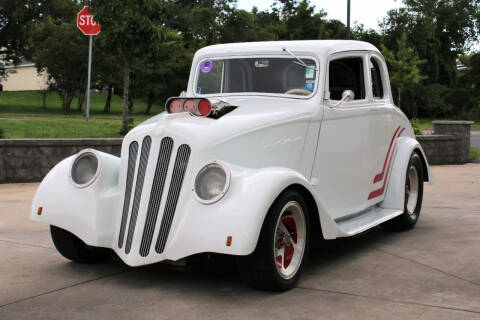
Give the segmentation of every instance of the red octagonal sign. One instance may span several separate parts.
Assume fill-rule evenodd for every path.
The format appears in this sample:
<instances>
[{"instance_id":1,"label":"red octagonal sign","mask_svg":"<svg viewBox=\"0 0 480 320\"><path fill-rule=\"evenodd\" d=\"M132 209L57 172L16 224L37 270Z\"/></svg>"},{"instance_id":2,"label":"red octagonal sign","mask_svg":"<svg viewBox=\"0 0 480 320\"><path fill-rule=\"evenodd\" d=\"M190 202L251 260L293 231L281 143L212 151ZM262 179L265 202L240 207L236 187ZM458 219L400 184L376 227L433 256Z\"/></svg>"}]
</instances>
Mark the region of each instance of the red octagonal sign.
<instances>
[{"instance_id":1,"label":"red octagonal sign","mask_svg":"<svg viewBox=\"0 0 480 320\"><path fill-rule=\"evenodd\" d=\"M101 25L96 23L93 17L93 13L88 12L88 6L84 6L82 10L77 14L77 27L81 30L83 34L88 35L95 35L99 34L101 29Z\"/></svg>"}]
</instances>

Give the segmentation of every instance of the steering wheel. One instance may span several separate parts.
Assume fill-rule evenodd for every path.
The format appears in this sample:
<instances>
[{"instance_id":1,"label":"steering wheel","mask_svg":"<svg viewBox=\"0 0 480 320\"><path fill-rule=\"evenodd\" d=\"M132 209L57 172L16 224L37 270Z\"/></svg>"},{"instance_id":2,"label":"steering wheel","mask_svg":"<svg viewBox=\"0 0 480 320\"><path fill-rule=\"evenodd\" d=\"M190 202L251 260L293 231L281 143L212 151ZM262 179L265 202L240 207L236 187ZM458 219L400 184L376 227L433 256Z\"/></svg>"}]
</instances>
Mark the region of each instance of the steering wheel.
<instances>
[{"instance_id":1,"label":"steering wheel","mask_svg":"<svg viewBox=\"0 0 480 320\"><path fill-rule=\"evenodd\" d=\"M285 94L293 94L308 95L312 94L312 91L307 90L302 88L294 88L286 91Z\"/></svg>"}]
</instances>

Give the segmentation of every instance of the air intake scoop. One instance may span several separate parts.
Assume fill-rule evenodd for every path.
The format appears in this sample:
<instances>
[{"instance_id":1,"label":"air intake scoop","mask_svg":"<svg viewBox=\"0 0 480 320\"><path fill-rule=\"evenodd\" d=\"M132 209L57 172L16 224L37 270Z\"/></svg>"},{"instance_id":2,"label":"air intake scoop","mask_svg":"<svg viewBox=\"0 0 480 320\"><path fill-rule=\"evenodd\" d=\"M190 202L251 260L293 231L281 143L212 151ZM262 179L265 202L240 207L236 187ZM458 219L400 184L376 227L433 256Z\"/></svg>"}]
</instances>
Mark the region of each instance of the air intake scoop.
<instances>
[{"instance_id":1,"label":"air intake scoop","mask_svg":"<svg viewBox=\"0 0 480 320\"><path fill-rule=\"evenodd\" d=\"M224 101L216 99L195 98L181 97L170 97L166 103L165 108L168 113L176 113L187 112L191 114L191 115L207 117L214 119L218 119L223 116L237 108Z\"/></svg>"}]
</instances>

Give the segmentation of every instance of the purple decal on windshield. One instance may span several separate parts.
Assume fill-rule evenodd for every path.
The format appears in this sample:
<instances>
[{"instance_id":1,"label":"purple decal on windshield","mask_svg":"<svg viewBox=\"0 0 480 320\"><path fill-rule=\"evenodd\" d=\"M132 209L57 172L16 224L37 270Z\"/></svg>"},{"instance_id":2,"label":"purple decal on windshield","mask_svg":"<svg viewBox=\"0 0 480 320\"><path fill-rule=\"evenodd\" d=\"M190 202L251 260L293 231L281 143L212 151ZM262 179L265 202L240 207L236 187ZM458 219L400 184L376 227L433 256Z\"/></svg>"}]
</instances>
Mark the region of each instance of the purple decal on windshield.
<instances>
[{"instance_id":1,"label":"purple decal on windshield","mask_svg":"<svg viewBox=\"0 0 480 320\"><path fill-rule=\"evenodd\" d=\"M213 62L211 60L207 60L202 62L200 68L203 73L207 73L211 71L213 67Z\"/></svg>"}]
</instances>

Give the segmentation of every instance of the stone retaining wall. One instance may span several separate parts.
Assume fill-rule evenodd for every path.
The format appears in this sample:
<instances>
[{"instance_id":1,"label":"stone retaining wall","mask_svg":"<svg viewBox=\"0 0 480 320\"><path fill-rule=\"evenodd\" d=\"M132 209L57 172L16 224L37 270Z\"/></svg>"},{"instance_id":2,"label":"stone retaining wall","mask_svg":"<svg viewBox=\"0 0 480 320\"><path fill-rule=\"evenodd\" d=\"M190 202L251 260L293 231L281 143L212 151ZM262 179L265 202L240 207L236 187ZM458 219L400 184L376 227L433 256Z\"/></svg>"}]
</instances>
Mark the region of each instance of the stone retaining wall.
<instances>
[{"instance_id":1,"label":"stone retaining wall","mask_svg":"<svg viewBox=\"0 0 480 320\"><path fill-rule=\"evenodd\" d=\"M0 139L0 183L25 182L37 182L42 180L52 167L62 160L78 152L83 149L92 148L118 156L120 155L122 139Z\"/></svg>"},{"instance_id":2,"label":"stone retaining wall","mask_svg":"<svg viewBox=\"0 0 480 320\"><path fill-rule=\"evenodd\" d=\"M417 139L420 143L426 154L429 164L435 165L446 164L458 164L470 162L469 158L471 126L474 122L470 121L433 121L434 131L432 135L427 135L417 136Z\"/></svg>"}]
</instances>

